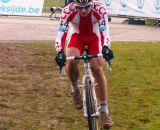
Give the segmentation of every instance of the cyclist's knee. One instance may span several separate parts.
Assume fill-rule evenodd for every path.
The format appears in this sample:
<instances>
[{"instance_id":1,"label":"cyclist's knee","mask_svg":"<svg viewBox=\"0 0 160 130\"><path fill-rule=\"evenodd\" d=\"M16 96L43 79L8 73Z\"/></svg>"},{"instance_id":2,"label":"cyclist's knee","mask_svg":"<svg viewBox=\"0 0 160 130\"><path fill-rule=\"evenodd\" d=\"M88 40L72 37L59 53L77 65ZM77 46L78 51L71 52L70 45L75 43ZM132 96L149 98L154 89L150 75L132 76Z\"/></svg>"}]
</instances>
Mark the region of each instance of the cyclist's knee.
<instances>
[{"instance_id":1,"label":"cyclist's knee","mask_svg":"<svg viewBox=\"0 0 160 130\"><path fill-rule=\"evenodd\" d=\"M94 72L102 72L103 62L103 60L101 59L97 59L99 58L93 60L92 69Z\"/></svg>"},{"instance_id":2,"label":"cyclist's knee","mask_svg":"<svg viewBox=\"0 0 160 130\"><path fill-rule=\"evenodd\" d=\"M67 69L70 71L78 68L78 61L73 61L75 60L71 61L68 61L67 65Z\"/></svg>"},{"instance_id":3,"label":"cyclist's knee","mask_svg":"<svg viewBox=\"0 0 160 130\"><path fill-rule=\"evenodd\" d=\"M67 48L67 50L66 55L69 56L79 56L80 55L80 51L76 48L74 47L70 47L72 48Z\"/></svg>"},{"instance_id":4,"label":"cyclist's knee","mask_svg":"<svg viewBox=\"0 0 160 130\"><path fill-rule=\"evenodd\" d=\"M97 74L100 73L104 72L103 71L102 66L98 65L94 65L93 67L92 65L92 71Z\"/></svg>"}]
</instances>

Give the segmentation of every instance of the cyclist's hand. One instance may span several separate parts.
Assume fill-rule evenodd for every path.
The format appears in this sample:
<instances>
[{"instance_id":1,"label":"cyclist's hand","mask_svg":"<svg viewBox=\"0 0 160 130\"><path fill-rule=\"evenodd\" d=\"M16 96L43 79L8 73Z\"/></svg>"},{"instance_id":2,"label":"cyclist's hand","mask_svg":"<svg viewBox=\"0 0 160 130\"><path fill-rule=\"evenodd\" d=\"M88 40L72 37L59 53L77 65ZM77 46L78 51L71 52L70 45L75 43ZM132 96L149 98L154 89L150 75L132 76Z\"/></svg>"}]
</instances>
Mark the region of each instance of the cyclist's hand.
<instances>
[{"instance_id":1,"label":"cyclist's hand","mask_svg":"<svg viewBox=\"0 0 160 130\"><path fill-rule=\"evenodd\" d=\"M63 66L65 66L66 58L66 56L64 52L63 51L59 51L55 59L56 62L61 69Z\"/></svg>"},{"instance_id":2,"label":"cyclist's hand","mask_svg":"<svg viewBox=\"0 0 160 130\"><path fill-rule=\"evenodd\" d=\"M105 61L109 61L113 59L114 57L113 51L107 46L103 46L102 50L103 58L107 60Z\"/></svg>"}]
</instances>

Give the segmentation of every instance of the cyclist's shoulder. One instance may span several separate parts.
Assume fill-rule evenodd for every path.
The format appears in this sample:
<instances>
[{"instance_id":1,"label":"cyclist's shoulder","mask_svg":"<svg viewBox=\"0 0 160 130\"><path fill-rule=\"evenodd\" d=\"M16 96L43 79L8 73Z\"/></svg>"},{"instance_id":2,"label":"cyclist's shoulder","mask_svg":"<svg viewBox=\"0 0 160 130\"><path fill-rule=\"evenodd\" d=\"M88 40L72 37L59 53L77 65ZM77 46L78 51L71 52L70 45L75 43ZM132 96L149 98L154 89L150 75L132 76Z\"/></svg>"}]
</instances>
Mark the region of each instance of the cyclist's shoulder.
<instances>
[{"instance_id":1,"label":"cyclist's shoulder","mask_svg":"<svg viewBox=\"0 0 160 130\"><path fill-rule=\"evenodd\" d=\"M104 18L104 15L108 15L108 13L105 6L102 2L96 1L93 2L94 6L93 4L93 10L94 14L100 16L98 17Z\"/></svg>"},{"instance_id":2,"label":"cyclist's shoulder","mask_svg":"<svg viewBox=\"0 0 160 130\"><path fill-rule=\"evenodd\" d=\"M72 16L72 17L77 14L77 10L74 2L73 2L69 4L65 7L63 9L61 13L61 19L67 19Z\"/></svg>"}]
</instances>

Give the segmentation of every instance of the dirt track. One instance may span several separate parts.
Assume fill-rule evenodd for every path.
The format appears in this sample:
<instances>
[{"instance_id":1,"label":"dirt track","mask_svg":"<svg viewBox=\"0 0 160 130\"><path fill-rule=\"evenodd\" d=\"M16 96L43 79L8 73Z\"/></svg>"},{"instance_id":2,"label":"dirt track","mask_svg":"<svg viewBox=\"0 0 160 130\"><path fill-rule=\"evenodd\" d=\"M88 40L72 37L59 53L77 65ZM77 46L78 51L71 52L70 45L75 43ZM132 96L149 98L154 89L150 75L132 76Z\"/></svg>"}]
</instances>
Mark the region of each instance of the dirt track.
<instances>
[{"instance_id":1,"label":"dirt track","mask_svg":"<svg viewBox=\"0 0 160 130\"><path fill-rule=\"evenodd\" d=\"M0 19L0 43L21 43L21 42L25 43L50 41L54 41L56 34L57 30L57 26L59 22L60 21L54 20L50 20L49 18L43 17L37 17L39 18L31 17L15 17L11 16L9 17L5 16L1 16ZM112 23L111 21L110 26L111 40L114 41L160 41L160 28L158 27L154 27L139 25L133 25L121 24L124 19L120 18L112 18Z\"/></svg>"}]
</instances>

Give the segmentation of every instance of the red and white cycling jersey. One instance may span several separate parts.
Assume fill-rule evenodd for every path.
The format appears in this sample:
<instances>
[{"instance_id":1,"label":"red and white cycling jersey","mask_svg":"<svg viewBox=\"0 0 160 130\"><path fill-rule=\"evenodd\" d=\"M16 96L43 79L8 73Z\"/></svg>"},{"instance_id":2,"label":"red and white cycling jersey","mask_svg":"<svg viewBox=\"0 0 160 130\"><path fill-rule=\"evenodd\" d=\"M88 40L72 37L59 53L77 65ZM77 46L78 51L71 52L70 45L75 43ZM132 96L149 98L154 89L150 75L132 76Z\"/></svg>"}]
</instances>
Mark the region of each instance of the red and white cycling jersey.
<instances>
[{"instance_id":1,"label":"red and white cycling jersey","mask_svg":"<svg viewBox=\"0 0 160 130\"><path fill-rule=\"evenodd\" d=\"M76 9L76 4L77 3L73 2L67 6L62 10L61 16L59 29L57 34L55 47L57 52L64 49L66 37L67 35L68 29L70 29L70 35L68 43L68 47L74 46L78 48L79 47L80 49L81 45L79 44L80 42L80 41L85 42L89 41L92 42L88 44L95 44L95 42L93 42L93 40L97 42L97 45L89 47L91 48L89 49L93 49L93 53L95 52L94 50L96 47L96 53L102 52L101 51L103 45L110 47L110 37L108 23L108 15L106 9L102 3L95 1L94 1L92 6L92 10L90 14L88 16L84 17L80 16L79 11L80 10ZM68 24L70 23L70 25L68 28ZM78 39L82 39L83 40L80 40ZM78 44L78 40L79 40L79 42Z\"/></svg>"}]
</instances>

